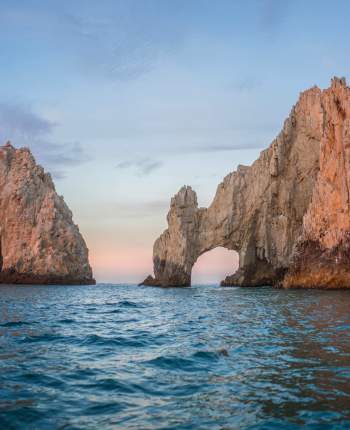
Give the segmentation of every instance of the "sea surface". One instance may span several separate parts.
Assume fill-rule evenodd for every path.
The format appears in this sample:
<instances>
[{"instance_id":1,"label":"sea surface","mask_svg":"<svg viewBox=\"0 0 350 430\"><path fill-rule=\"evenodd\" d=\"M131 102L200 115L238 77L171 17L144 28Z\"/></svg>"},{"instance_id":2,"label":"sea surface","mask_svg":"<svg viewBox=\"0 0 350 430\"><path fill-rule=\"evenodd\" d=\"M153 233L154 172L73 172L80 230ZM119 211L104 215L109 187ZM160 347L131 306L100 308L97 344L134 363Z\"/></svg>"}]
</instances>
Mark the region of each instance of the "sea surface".
<instances>
[{"instance_id":1,"label":"sea surface","mask_svg":"<svg viewBox=\"0 0 350 430\"><path fill-rule=\"evenodd\" d=\"M65 429L350 429L350 291L330 291L278 290L270 288L224 288L200 285L185 289L177 288L166 289L120 285L102 284L95 286L0 286L0 429Z\"/></svg>"}]
</instances>

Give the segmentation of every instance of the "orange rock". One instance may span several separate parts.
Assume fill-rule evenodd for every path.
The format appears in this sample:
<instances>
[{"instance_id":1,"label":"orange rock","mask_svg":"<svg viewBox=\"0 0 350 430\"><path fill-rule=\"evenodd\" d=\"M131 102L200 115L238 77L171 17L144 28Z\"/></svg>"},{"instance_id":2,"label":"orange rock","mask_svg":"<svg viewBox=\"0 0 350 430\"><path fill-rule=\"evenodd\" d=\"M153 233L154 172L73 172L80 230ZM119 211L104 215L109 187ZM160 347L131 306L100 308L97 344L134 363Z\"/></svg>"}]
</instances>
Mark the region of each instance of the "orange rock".
<instances>
[{"instance_id":1,"label":"orange rock","mask_svg":"<svg viewBox=\"0 0 350 430\"><path fill-rule=\"evenodd\" d=\"M303 92L284 124L282 131L272 143L250 167L239 166L236 171L226 176L218 188L212 204L207 208L198 208L196 193L189 187L183 187L172 200L168 218L168 228L155 242L153 251L154 277L147 278L147 284L190 286L192 266L201 254L220 245L239 252L239 268L235 274L227 277L221 284L232 285L253 286L282 283L286 287L292 286L311 287L350 287L350 255L348 241L350 233L349 201L350 171L350 92L344 79L334 78L330 87L322 92L317 86Z\"/></svg>"},{"instance_id":2,"label":"orange rock","mask_svg":"<svg viewBox=\"0 0 350 430\"><path fill-rule=\"evenodd\" d=\"M57 195L51 176L43 170L41 166L37 165L29 150L25 148L15 149L9 142L0 148L0 283L81 284L90 284L95 283L88 259L88 250L78 228L72 221L72 214L62 197Z\"/></svg>"},{"instance_id":3,"label":"orange rock","mask_svg":"<svg viewBox=\"0 0 350 430\"><path fill-rule=\"evenodd\" d=\"M323 120L322 135L320 145L320 169L313 193L311 202L304 218L302 235L297 242L296 250L290 270L282 284L286 287L299 287L350 288L350 202L349 198L350 180L350 90L346 85L345 79L334 78L330 88L322 92L321 100L323 113Z\"/></svg>"}]
</instances>

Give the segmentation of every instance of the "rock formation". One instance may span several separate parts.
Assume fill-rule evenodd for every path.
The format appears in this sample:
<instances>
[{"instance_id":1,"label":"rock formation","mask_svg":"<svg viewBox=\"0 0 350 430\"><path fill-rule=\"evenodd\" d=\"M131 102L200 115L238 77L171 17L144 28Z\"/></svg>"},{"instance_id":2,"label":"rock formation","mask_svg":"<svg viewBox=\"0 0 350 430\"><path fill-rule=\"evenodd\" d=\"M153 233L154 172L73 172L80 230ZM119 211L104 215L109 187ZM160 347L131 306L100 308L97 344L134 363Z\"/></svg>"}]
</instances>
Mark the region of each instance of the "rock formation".
<instances>
[{"instance_id":1,"label":"rock formation","mask_svg":"<svg viewBox=\"0 0 350 430\"><path fill-rule=\"evenodd\" d=\"M330 88L322 92L323 123L320 144L320 151L319 172L310 204L304 217L302 234L297 241L291 266L284 280L284 287L299 287L350 288L350 90L344 79L334 79Z\"/></svg>"},{"instance_id":2,"label":"rock formation","mask_svg":"<svg viewBox=\"0 0 350 430\"><path fill-rule=\"evenodd\" d=\"M350 90L344 79L333 78L330 88L323 91L314 87L302 93L278 136L250 167L241 166L234 172L226 176L218 188L212 204L207 208L198 208L196 193L186 185L172 198L170 210L167 217L169 227L156 241L153 249L154 277L150 276L142 283L146 285L169 286L190 286L192 266L201 254L218 246L237 251L239 255L239 269L223 281L221 285L255 286L277 284L287 287L304 287L345 288L350 286Z\"/></svg>"},{"instance_id":3,"label":"rock formation","mask_svg":"<svg viewBox=\"0 0 350 430\"><path fill-rule=\"evenodd\" d=\"M37 165L28 148L16 149L8 143L0 148L0 283L67 284L93 284L92 271L88 261L88 250L78 228L72 221L72 214L62 197L57 195L51 176L44 172L43 168Z\"/></svg>"}]
</instances>

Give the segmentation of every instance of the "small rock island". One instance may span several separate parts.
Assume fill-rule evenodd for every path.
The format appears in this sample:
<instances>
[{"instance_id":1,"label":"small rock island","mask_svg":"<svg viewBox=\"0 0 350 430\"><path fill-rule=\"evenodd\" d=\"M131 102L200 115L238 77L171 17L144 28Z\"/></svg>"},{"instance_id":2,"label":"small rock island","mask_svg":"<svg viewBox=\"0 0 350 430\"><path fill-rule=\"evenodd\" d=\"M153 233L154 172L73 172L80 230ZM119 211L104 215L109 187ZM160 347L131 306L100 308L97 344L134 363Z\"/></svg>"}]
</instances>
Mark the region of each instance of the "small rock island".
<instances>
[{"instance_id":1,"label":"small rock island","mask_svg":"<svg viewBox=\"0 0 350 430\"><path fill-rule=\"evenodd\" d=\"M88 250L77 226L73 223L72 214L62 197L57 194L51 176L41 166L37 165L29 149L25 148L16 149L8 143L0 148L0 283L21 284L95 284L88 258Z\"/></svg>"},{"instance_id":2,"label":"small rock island","mask_svg":"<svg viewBox=\"0 0 350 430\"><path fill-rule=\"evenodd\" d=\"M350 288L350 90L344 78L334 77L328 89L322 90L316 86L302 93L278 136L250 167L243 166L226 176L218 188L212 204L207 208L198 208L196 193L188 186L184 186L171 200L170 210L167 216L168 227L155 242L153 250L154 277L149 275L141 284L156 286L190 286L192 267L200 255L218 246L237 251L239 255L239 269L220 283L225 286L253 286L272 285L286 287L315 288Z\"/></svg>"}]
</instances>

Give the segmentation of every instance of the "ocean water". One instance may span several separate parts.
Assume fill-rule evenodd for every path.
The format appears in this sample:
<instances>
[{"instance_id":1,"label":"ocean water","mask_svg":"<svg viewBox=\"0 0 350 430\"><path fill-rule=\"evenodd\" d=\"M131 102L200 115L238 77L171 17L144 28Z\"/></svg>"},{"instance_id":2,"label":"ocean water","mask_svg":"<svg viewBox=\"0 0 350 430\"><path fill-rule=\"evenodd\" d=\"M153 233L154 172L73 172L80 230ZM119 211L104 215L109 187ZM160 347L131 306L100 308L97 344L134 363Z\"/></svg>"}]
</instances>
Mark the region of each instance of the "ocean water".
<instances>
[{"instance_id":1,"label":"ocean water","mask_svg":"<svg viewBox=\"0 0 350 430\"><path fill-rule=\"evenodd\" d=\"M200 285L185 289L165 289L119 285L91 286L0 286L0 429L225 429L350 429L350 291L327 291L277 290L270 288L224 288Z\"/></svg>"}]
</instances>

